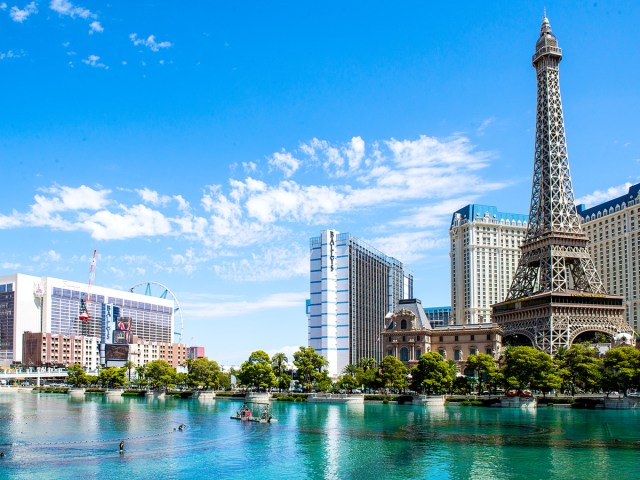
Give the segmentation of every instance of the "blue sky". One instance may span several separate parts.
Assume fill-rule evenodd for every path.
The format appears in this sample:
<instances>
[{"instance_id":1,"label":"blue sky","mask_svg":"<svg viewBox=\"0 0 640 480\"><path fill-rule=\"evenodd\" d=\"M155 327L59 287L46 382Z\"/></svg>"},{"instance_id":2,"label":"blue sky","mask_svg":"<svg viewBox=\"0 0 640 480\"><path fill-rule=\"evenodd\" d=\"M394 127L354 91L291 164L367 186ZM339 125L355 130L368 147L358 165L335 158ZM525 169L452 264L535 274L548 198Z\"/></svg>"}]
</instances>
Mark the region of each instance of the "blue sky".
<instances>
[{"instance_id":1,"label":"blue sky","mask_svg":"<svg viewBox=\"0 0 640 480\"><path fill-rule=\"evenodd\" d=\"M0 1L0 84L3 90L0 119L0 273L20 272L87 281L90 253L99 249L96 284L124 289L144 281L158 281L172 288L183 306L186 342L205 346L209 356L223 363L240 363L255 349L290 352L307 341L305 300L308 296L308 239L327 227L349 232L408 264L415 277L415 294L426 305L450 305L448 227L452 212L470 202L494 205L506 212L528 213L535 123L535 75L530 63L545 6L563 52L561 83L570 160L576 197L590 205L625 192L627 184L640 181L640 90L640 5L636 2L331 2L152 2Z\"/></svg>"}]
</instances>

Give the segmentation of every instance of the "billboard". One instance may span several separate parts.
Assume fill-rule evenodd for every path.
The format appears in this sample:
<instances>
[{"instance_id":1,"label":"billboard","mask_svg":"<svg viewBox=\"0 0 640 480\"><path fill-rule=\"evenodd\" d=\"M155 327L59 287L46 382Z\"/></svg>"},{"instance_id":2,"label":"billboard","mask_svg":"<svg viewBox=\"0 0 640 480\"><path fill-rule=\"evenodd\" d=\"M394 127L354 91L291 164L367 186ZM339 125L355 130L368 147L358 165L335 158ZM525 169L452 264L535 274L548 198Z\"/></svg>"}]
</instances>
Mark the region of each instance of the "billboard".
<instances>
[{"instance_id":1,"label":"billboard","mask_svg":"<svg viewBox=\"0 0 640 480\"><path fill-rule=\"evenodd\" d=\"M107 366L109 366L109 362L117 361L126 362L129 358L129 345L120 345L108 344L104 346L105 350L105 358L107 361Z\"/></svg>"},{"instance_id":2,"label":"billboard","mask_svg":"<svg viewBox=\"0 0 640 480\"><path fill-rule=\"evenodd\" d=\"M116 329L113 335L113 344L127 344L132 343L132 338L131 329L132 319L129 317L121 317L117 319L116 325Z\"/></svg>"}]
</instances>

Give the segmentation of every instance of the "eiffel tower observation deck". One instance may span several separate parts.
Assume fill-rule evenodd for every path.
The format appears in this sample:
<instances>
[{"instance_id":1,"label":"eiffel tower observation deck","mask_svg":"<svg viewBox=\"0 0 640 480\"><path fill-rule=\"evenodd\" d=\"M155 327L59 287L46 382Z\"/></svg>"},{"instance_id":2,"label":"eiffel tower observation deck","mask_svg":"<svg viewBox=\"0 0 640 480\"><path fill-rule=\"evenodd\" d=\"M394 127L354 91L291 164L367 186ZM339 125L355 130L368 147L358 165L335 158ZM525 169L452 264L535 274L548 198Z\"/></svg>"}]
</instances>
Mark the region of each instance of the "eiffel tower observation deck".
<instances>
[{"instance_id":1,"label":"eiffel tower observation deck","mask_svg":"<svg viewBox=\"0 0 640 480\"><path fill-rule=\"evenodd\" d=\"M561 347L567 348L582 334L589 332L600 332L618 341L629 338L634 333L625 321L622 297L607 294L587 248L588 238L582 230L579 216L576 212L568 158L559 81L559 64L563 55L545 14L532 60L537 79L537 99L534 167L529 222L526 236L521 248L521 258L505 302L492 305L492 320L502 326L506 343L513 337L523 340L524 336L535 347L553 355Z\"/></svg>"}]
</instances>

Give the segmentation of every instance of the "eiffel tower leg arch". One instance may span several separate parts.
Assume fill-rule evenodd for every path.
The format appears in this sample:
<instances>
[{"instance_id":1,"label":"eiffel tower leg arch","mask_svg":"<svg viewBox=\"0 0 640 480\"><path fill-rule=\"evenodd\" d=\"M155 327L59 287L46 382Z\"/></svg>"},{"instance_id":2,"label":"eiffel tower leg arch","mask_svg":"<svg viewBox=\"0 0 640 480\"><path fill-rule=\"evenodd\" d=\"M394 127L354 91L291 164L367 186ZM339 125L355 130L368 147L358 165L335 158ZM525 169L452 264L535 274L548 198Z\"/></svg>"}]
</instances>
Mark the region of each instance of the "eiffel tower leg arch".
<instances>
[{"instance_id":1,"label":"eiffel tower leg arch","mask_svg":"<svg viewBox=\"0 0 640 480\"><path fill-rule=\"evenodd\" d=\"M579 312L576 319L570 329L569 345L572 345L581 334L588 332L601 333L613 338L624 333L630 333L631 330L628 324L618 318L620 313L616 311L604 312L598 316L586 309Z\"/></svg>"}]
</instances>

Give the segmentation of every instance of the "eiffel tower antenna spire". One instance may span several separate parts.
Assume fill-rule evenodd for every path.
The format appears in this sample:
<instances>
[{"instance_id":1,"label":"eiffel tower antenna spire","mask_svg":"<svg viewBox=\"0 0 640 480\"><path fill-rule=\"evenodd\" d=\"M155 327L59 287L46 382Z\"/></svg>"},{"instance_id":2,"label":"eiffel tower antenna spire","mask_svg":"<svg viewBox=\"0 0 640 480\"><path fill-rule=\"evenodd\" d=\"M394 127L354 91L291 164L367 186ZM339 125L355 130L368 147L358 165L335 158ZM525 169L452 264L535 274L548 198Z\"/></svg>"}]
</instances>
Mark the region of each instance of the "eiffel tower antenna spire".
<instances>
[{"instance_id":1,"label":"eiffel tower antenna spire","mask_svg":"<svg viewBox=\"0 0 640 480\"><path fill-rule=\"evenodd\" d=\"M496 322L504 324L505 335L521 333L529 338L535 346L552 353L560 346L568 347L578 334L591 329L613 335L629 330L622 320L622 298L607 295L587 249L588 239L582 230L580 219L576 211L568 156L559 80L559 64L562 59L562 51L552 31L545 10L532 62L536 71L537 91L536 128L531 203L527 232L521 248L521 258L505 302L493 306L493 315ZM577 307L556 308L553 302L571 305L589 305L592 318L585 318L584 309L578 318ZM513 312L516 305L518 310L532 301L531 309L526 312Z\"/></svg>"}]
</instances>

